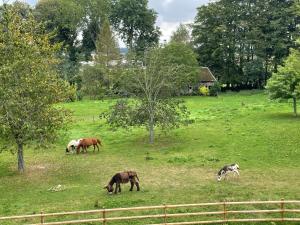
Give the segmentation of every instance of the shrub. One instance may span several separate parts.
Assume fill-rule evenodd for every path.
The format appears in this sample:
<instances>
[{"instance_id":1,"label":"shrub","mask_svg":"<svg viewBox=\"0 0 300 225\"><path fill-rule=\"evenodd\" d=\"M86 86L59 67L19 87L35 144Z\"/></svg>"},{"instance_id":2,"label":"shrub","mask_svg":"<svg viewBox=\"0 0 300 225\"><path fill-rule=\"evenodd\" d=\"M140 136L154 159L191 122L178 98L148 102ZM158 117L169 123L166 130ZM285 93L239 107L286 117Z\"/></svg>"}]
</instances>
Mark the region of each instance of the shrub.
<instances>
[{"instance_id":1,"label":"shrub","mask_svg":"<svg viewBox=\"0 0 300 225\"><path fill-rule=\"evenodd\" d=\"M204 96L208 96L209 94L209 89L205 86L200 86L199 89L199 93Z\"/></svg>"},{"instance_id":2,"label":"shrub","mask_svg":"<svg viewBox=\"0 0 300 225\"><path fill-rule=\"evenodd\" d=\"M219 82L215 82L213 86L211 86L211 88L209 90L210 95L213 96L218 96L218 94L221 90L221 86Z\"/></svg>"}]
</instances>

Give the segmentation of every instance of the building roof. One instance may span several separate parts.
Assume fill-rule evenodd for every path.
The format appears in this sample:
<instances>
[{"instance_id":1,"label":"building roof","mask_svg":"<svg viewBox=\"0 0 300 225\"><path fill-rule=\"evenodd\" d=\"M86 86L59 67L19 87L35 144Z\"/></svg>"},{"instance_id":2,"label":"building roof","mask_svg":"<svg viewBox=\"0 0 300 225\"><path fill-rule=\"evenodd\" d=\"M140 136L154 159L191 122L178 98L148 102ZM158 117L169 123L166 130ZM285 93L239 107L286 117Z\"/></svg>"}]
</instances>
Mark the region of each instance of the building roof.
<instances>
[{"instance_id":1,"label":"building roof","mask_svg":"<svg viewBox=\"0 0 300 225\"><path fill-rule=\"evenodd\" d=\"M200 69L199 78L200 82L213 82L217 81L217 80L212 73L208 67L201 67Z\"/></svg>"}]
</instances>

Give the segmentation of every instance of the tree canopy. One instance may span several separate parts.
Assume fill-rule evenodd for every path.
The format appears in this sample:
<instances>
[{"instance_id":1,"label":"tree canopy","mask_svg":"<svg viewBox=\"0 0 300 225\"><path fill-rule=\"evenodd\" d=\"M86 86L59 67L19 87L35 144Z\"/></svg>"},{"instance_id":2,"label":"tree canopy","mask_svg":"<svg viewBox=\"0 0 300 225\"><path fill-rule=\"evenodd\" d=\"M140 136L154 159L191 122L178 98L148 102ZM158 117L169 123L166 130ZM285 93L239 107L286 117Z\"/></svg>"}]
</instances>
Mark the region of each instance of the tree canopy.
<instances>
[{"instance_id":1,"label":"tree canopy","mask_svg":"<svg viewBox=\"0 0 300 225\"><path fill-rule=\"evenodd\" d=\"M200 64L211 68L214 73L219 79L223 83L235 86L256 87L263 87L270 76L272 72L276 72L278 67L289 54L289 49L294 46L294 42L297 36L297 25L299 21L295 13L294 0L263 0L259 1L245 0L220 0L198 8L198 12L194 22L193 33L194 43L196 47L199 58Z\"/></svg>"},{"instance_id":2,"label":"tree canopy","mask_svg":"<svg viewBox=\"0 0 300 225\"><path fill-rule=\"evenodd\" d=\"M112 23L116 30L127 45L130 49L138 52L142 52L149 47L153 47L158 43L160 34L159 28L155 26L157 14L153 9L148 9L148 0L112 0L111 14L111 19Z\"/></svg>"}]
</instances>

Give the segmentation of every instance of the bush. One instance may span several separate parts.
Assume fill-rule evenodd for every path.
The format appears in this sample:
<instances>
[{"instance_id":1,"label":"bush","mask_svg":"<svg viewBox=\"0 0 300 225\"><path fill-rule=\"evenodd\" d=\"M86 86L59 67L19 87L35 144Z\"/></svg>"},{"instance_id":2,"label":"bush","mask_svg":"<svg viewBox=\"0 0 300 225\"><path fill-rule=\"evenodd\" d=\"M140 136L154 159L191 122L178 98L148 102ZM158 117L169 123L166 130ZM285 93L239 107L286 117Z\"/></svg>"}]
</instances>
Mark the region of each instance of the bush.
<instances>
[{"instance_id":1,"label":"bush","mask_svg":"<svg viewBox=\"0 0 300 225\"><path fill-rule=\"evenodd\" d=\"M211 86L211 88L209 90L210 95L213 96L218 96L218 94L221 90L221 86L219 82L215 82L213 86Z\"/></svg>"},{"instance_id":2,"label":"bush","mask_svg":"<svg viewBox=\"0 0 300 225\"><path fill-rule=\"evenodd\" d=\"M205 86L200 86L199 89L199 93L204 96L208 96L209 94L209 89Z\"/></svg>"}]
</instances>

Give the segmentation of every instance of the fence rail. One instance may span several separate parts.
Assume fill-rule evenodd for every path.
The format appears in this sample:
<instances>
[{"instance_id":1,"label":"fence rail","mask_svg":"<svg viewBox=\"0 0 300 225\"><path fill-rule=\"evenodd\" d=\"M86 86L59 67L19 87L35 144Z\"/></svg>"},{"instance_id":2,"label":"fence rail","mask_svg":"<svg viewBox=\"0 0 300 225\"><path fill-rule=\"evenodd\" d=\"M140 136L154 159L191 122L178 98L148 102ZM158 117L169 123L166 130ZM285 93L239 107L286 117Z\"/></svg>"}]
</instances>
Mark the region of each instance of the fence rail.
<instances>
[{"instance_id":1,"label":"fence rail","mask_svg":"<svg viewBox=\"0 0 300 225\"><path fill-rule=\"evenodd\" d=\"M207 203L191 204L169 205L150 206L125 208L102 209L96 210L79 211L52 213L46 213L42 212L38 214L0 217L0 223L3 221L27 220L32 219L38 220L40 221L29 225L51 225L76 224L97 222L106 225L111 224L115 221L124 221L152 219L161 219L162 223L151 225L181 225L204 224L217 224L230 222L234 223L249 222L300 222L300 201L294 200L286 201L283 199L279 201L255 201L233 202L223 202ZM152 214L128 216L119 216L109 217L109 215L115 212L129 212L150 211L153 210L163 210L160 214ZM204 217L206 216L218 216L217 219L181 222L170 222L170 219L193 217ZM251 210L247 209L233 210L229 208L236 206L240 208L244 206L253 206L257 205L266 205L279 207L274 209L257 209ZM68 216L86 216L88 215L98 215L98 218L90 218L82 219L64 220L58 221L59 217ZM201 208L202 211L179 213L171 213L167 211L182 209L183 208ZM214 206L222 208L220 211L203 211L203 208ZM248 215L256 216L256 218L232 218L233 215L237 216ZM274 218L257 218L258 215L262 215L264 214L272 214ZM54 217L57 220L54 222L45 222Z\"/></svg>"}]
</instances>

